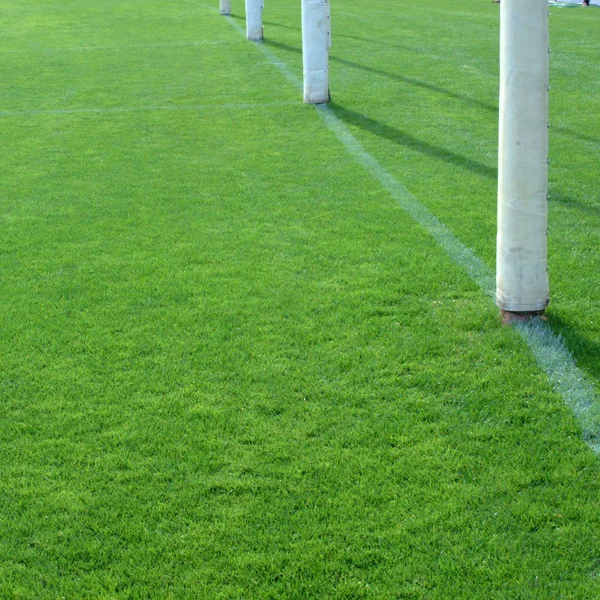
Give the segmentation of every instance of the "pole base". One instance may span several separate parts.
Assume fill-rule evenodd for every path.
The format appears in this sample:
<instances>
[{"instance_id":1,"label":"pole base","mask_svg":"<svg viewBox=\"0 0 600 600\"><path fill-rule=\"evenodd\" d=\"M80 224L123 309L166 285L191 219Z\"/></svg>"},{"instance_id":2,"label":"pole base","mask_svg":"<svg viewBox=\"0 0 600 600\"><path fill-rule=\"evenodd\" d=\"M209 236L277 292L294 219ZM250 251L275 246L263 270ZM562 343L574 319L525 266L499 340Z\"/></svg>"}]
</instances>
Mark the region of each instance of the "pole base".
<instances>
[{"instance_id":1,"label":"pole base","mask_svg":"<svg viewBox=\"0 0 600 600\"><path fill-rule=\"evenodd\" d=\"M537 311L519 312L508 311L501 308L500 313L502 323L506 325L510 325L519 323L528 322L534 319L539 318L546 321L544 310Z\"/></svg>"},{"instance_id":2,"label":"pole base","mask_svg":"<svg viewBox=\"0 0 600 600\"><path fill-rule=\"evenodd\" d=\"M258 27L251 27L246 29L246 37L249 41L256 42L264 42L264 28L262 25Z\"/></svg>"},{"instance_id":3,"label":"pole base","mask_svg":"<svg viewBox=\"0 0 600 600\"><path fill-rule=\"evenodd\" d=\"M316 105L329 103L331 100L331 96L330 91L328 86L325 90L322 88L316 87L316 89L305 86L303 97L303 102L306 104L311 104Z\"/></svg>"},{"instance_id":4,"label":"pole base","mask_svg":"<svg viewBox=\"0 0 600 600\"><path fill-rule=\"evenodd\" d=\"M319 99L315 100L311 99L305 99L302 101L306 104L320 105L329 103L331 99L329 96L324 99Z\"/></svg>"}]
</instances>

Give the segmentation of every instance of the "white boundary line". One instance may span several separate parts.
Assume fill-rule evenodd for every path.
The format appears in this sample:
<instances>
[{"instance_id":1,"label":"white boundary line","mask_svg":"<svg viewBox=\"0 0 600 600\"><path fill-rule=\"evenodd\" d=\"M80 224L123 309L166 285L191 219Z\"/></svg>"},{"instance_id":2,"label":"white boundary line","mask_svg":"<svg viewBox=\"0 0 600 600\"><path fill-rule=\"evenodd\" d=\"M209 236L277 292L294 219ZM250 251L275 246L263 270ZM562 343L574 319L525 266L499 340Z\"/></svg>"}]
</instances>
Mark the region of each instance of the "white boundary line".
<instances>
[{"instance_id":1,"label":"white boundary line","mask_svg":"<svg viewBox=\"0 0 600 600\"><path fill-rule=\"evenodd\" d=\"M555 391L559 393L575 415L582 429L583 438L597 456L600 456L600 403L596 389L585 377L576 364L563 339L552 331L550 327L545 321L535 320L525 324L520 324L515 327L527 343L541 368L545 371Z\"/></svg>"},{"instance_id":2,"label":"white boundary line","mask_svg":"<svg viewBox=\"0 0 600 600\"><path fill-rule=\"evenodd\" d=\"M16 50L0 50L0 54L47 54L63 52L86 52L91 51L114 50L145 49L174 48L212 46L228 45L238 43L231 40L209 40L205 41L169 42L150 44L140 44L107 46L91 46L69 47L50 47L46 48L41 46L30 48L24 48Z\"/></svg>"},{"instance_id":3,"label":"white boundary line","mask_svg":"<svg viewBox=\"0 0 600 600\"><path fill-rule=\"evenodd\" d=\"M224 110L239 109L248 110L275 107L297 105L296 101L281 101L283 102L263 103L234 103L218 104L196 105L151 106L141 107L118 107L96 108L52 109L10 110L0 110L0 118L5 117L51 115L92 114L115 113L145 112L164 111L189 111L206 112L212 110Z\"/></svg>"},{"instance_id":4,"label":"white boundary line","mask_svg":"<svg viewBox=\"0 0 600 600\"><path fill-rule=\"evenodd\" d=\"M438 242L454 263L462 267L483 292L491 298L495 296L495 273L475 255L473 251L458 240L448 227L444 224L423 205L361 145L344 124L326 104L315 105L317 112L329 129L333 132L353 158L366 169L416 222ZM600 457L600 399L595 388L585 377L576 365L574 359L560 336L554 333L546 322L538 320L515 327L527 344L555 390L572 410L582 428L583 438L596 455ZM297 90L302 91L302 82L290 69L286 63L281 62L271 50L263 44L258 43L254 45L265 57ZM230 17L224 17L241 35L245 35L244 30Z\"/></svg>"},{"instance_id":5,"label":"white boundary line","mask_svg":"<svg viewBox=\"0 0 600 600\"><path fill-rule=\"evenodd\" d=\"M276 67L282 74L293 86L302 91L303 87L303 80L294 74L286 63L281 61L271 50L262 43L258 42L255 45L262 53L270 64ZM224 17L236 31L245 37L246 33L244 29L237 24L231 16L224 16Z\"/></svg>"}]
</instances>

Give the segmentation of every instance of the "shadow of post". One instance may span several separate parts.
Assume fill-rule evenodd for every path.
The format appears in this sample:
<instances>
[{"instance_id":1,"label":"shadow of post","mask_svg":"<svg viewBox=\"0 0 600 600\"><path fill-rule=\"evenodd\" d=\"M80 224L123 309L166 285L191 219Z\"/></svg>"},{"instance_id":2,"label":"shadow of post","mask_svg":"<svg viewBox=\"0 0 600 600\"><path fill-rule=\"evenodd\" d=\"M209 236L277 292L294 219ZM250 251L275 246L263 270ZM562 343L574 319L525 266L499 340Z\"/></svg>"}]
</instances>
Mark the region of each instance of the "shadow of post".
<instances>
[{"instance_id":1,"label":"shadow of post","mask_svg":"<svg viewBox=\"0 0 600 600\"><path fill-rule=\"evenodd\" d=\"M582 370L587 372L597 379L600 379L600 344L586 337L581 328L574 325L563 318L555 314L550 310L547 314L548 322L552 329L561 335L564 339L567 346L573 355L577 364Z\"/></svg>"},{"instance_id":2,"label":"shadow of post","mask_svg":"<svg viewBox=\"0 0 600 600\"><path fill-rule=\"evenodd\" d=\"M388 140L396 144L415 151L435 159L440 160L457 167L468 170L476 174L492 179L497 179L497 169L474 160L419 139L407 133L364 115L335 103L331 101L330 105L335 114L345 123L361 128L373 134Z\"/></svg>"},{"instance_id":3,"label":"shadow of post","mask_svg":"<svg viewBox=\"0 0 600 600\"><path fill-rule=\"evenodd\" d=\"M418 52L414 48L376 39L369 39L358 36L350 35L336 32L335 37L338 38L342 38L354 40L364 43L382 45L396 48L411 52ZM291 26L286 24L263 20L263 24L275 27L277 27L297 31L301 31L301 27Z\"/></svg>"},{"instance_id":4,"label":"shadow of post","mask_svg":"<svg viewBox=\"0 0 600 600\"><path fill-rule=\"evenodd\" d=\"M600 145L600 140L598 137L587 135L569 128L565 127L558 126L552 125L549 132L556 132L560 134L565 135L574 139L582 141L591 143L595 145Z\"/></svg>"},{"instance_id":5,"label":"shadow of post","mask_svg":"<svg viewBox=\"0 0 600 600\"><path fill-rule=\"evenodd\" d=\"M453 99L494 113L498 113L498 107L484 102L475 98L461 94L456 93L436 85L415 78L394 74L377 68L364 65L342 58L330 55L329 60L336 63L391 79L398 82L418 87L441 94ZM290 52L302 54L302 49L272 40L264 40L269 45Z\"/></svg>"},{"instance_id":6,"label":"shadow of post","mask_svg":"<svg viewBox=\"0 0 600 600\"><path fill-rule=\"evenodd\" d=\"M560 189L552 187L549 194L549 202L550 206L554 205L560 205L565 208L579 211L579 212L598 217L600 214L600 206L596 205L587 204L576 198L568 195L563 192Z\"/></svg>"}]
</instances>

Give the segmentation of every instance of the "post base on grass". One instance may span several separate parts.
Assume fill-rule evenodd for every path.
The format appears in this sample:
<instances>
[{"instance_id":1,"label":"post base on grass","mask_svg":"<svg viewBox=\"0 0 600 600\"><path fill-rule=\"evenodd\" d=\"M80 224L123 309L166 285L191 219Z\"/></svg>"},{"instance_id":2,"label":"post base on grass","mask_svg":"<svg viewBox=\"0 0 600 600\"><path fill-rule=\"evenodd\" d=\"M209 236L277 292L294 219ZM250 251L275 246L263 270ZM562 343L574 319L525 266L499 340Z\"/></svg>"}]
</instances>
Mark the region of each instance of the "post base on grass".
<instances>
[{"instance_id":1,"label":"post base on grass","mask_svg":"<svg viewBox=\"0 0 600 600\"><path fill-rule=\"evenodd\" d=\"M326 104L330 102L331 98L329 96L323 99L319 99L313 100L315 99L304 99L304 103L306 104L319 105Z\"/></svg>"},{"instance_id":2,"label":"post base on grass","mask_svg":"<svg viewBox=\"0 0 600 600\"><path fill-rule=\"evenodd\" d=\"M501 320L503 324L508 325L526 322L528 322L534 319L539 318L546 321L546 318L544 310L537 311L519 312L508 311L501 308L500 312Z\"/></svg>"},{"instance_id":3,"label":"post base on grass","mask_svg":"<svg viewBox=\"0 0 600 600\"><path fill-rule=\"evenodd\" d=\"M312 105L326 104L331 101L331 96L329 88L326 81L324 82L319 80L315 81L305 74L304 75L304 83L303 102L306 104L314 104Z\"/></svg>"}]
</instances>

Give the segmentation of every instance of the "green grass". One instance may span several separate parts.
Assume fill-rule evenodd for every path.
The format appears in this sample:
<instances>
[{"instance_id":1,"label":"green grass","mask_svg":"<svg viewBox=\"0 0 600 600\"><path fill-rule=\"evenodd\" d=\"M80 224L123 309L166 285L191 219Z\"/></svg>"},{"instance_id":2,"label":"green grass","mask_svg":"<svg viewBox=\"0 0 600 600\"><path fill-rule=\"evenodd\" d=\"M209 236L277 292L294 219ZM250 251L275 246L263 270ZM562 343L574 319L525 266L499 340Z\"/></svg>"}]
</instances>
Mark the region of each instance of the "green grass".
<instances>
[{"instance_id":1,"label":"green grass","mask_svg":"<svg viewBox=\"0 0 600 600\"><path fill-rule=\"evenodd\" d=\"M0 266L0 598L439 599L583 599L600 597L600 463L581 438L580 428L516 332L499 324L496 306L357 163L275 67L216 12L190 0L4 0L0 17L0 143L2 150ZM397 0L337 0L332 7L334 42L331 60L332 108L366 149L492 268L495 246L498 45L498 5L478 0L426 4ZM551 10L551 88L550 324L564 336L579 366L597 387L600 383L600 306L597 301L600 216L596 166L600 133L598 10ZM300 2L285 0L265 6L265 45L301 77ZM234 2L234 20L243 26L243 5Z\"/></svg>"}]
</instances>

